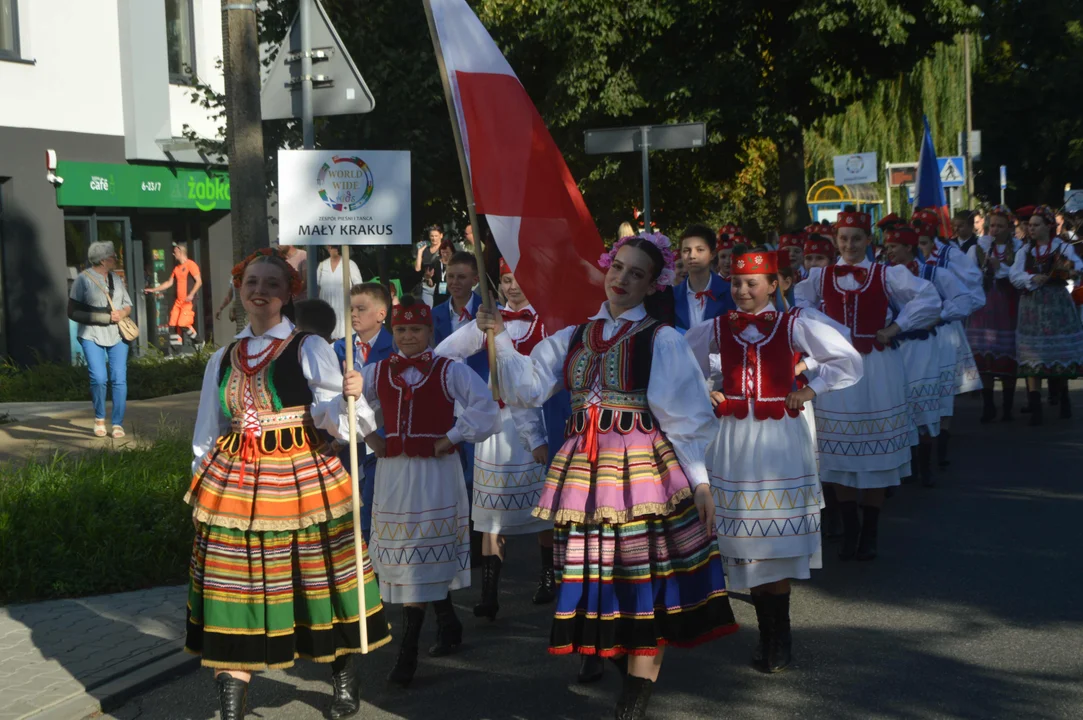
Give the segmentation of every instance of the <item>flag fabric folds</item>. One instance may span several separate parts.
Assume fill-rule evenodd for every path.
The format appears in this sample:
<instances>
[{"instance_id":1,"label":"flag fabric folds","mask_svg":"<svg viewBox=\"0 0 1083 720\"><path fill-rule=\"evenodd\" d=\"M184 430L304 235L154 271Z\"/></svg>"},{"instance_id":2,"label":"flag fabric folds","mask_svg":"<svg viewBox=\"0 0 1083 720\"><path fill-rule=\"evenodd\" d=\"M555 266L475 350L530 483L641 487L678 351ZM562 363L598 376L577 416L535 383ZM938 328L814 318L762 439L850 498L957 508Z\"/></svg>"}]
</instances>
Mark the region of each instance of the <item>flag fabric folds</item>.
<instances>
[{"instance_id":1,"label":"flag fabric folds","mask_svg":"<svg viewBox=\"0 0 1083 720\"><path fill-rule=\"evenodd\" d=\"M550 333L587 320L605 299L604 276L597 263L604 249L602 239L564 160L532 101L486 29L464 0L430 0L469 168L477 212L485 215L499 249Z\"/></svg>"},{"instance_id":2,"label":"flag fabric folds","mask_svg":"<svg viewBox=\"0 0 1083 720\"><path fill-rule=\"evenodd\" d=\"M951 238L952 229L946 196L941 180L937 157L928 120L923 115L924 135L918 163L914 204L915 209L930 209L936 212L940 218L940 238Z\"/></svg>"}]
</instances>

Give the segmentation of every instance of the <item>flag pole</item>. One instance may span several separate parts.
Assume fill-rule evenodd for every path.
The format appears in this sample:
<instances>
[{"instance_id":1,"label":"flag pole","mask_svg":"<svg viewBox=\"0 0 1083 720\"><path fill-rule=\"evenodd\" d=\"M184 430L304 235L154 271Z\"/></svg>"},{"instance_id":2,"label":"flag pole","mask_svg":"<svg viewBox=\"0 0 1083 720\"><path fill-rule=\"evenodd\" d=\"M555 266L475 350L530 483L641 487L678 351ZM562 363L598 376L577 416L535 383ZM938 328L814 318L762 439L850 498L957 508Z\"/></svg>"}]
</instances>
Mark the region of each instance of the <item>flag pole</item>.
<instances>
[{"instance_id":1,"label":"flag pole","mask_svg":"<svg viewBox=\"0 0 1083 720\"><path fill-rule=\"evenodd\" d=\"M466 199L469 219L475 234L474 251L479 270L479 287L484 307L490 312L494 311L484 260L481 229L478 223L470 173L460 126L459 125L450 82L431 5L431 0L423 0L424 7L448 109L459 162ZM486 332L489 367L493 399L499 401L500 395L497 371L495 333L491 329Z\"/></svg>"},{"instance_id":2,"label":"flag pole","mask_svg":"<svg viewBox=\"0 0 1083 720\"><path fill-rule=\"evenodd\" d=\"M357 438L356 401L352 396L347 398L347 406L349 429L348 434L352 504L352 518L358 599L361 652L366 655L369 651L364 580L364 565L363 538L361 516L361 500ZM344 296L345 300L344 319L346 330L344 347L345 353L344 371L352 370L354 365L353 356L354 345L351 318L351 299L350 245L341 245L340 268L343 274Z\"/></svg>"}]
</instances>

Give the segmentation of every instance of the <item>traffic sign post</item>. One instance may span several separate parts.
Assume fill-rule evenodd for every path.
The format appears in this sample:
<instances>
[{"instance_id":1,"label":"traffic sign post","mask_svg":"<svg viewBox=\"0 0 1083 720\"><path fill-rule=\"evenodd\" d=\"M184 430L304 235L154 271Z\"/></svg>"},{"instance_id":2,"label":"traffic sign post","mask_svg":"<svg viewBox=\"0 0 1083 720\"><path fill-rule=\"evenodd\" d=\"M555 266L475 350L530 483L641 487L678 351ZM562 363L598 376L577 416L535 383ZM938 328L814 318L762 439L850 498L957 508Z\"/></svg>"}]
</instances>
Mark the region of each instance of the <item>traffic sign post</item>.
<instances>
[{"instance_id":1,"label":"traffic sign post","mask_svg":"<svg viewBox=\"0 0 1083 720\"><path fill-rule=\"evenodd\" d=\"M706 146L706 128L704 123L675 124L587 130L585 134L585 150L587 154L611 154L641 152L643 180L644 212L644 227L649 231L651 222L650 211L649 151L654 150L691 149Z\"/></svg>"},{"instance_id":2,"label":"traffic sign post","mask_svg":"<svg viewBox=\"0 0 1083 720\"><path fill-rule=\"evenodd\" d=\"M965 162L964 157L958 156L937 158L938 167L942 184L944 188L955 187L963 187L966 185Z\"/></svg>"},{"instance_id":3,"label":"traffic sign post","mask_svg":"<svg viewBox=\"0 0 1083 720\"><path fill-rule=\"evenodd\" d=\"M1007 185L1007 168L1003 164L1000 168L1000 204L1005 205L1005 193Z\"/></svg>"}]
</instances>

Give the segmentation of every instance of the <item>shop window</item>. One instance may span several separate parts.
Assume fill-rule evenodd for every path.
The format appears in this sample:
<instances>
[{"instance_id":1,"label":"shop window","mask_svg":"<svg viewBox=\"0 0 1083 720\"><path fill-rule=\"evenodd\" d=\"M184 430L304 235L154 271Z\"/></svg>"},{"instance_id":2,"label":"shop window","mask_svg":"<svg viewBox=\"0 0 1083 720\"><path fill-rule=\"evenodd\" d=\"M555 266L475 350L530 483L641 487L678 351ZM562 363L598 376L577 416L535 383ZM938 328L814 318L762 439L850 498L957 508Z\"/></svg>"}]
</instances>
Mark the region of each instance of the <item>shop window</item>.
<instances>
[{"instance_id":1,"label":"shop window","mask_svg":"<svg viewBox=\"0 0 1083 720\"><path fill-rule=\"evenodd\" d=\"M0 0L0 59L19 59L20 55L17 0Z\"/></svg>"},{"instance_id":2,"label":"shop window","mask_svg":"<svg viewBox=\"0 0 1083 720\"><path fill-rule=\"evenodd\" d=\"M165 0L168 65L170 82L174 84L193 84L195 77L195 44L193 0Z\"/></svg>"}]
</instances>

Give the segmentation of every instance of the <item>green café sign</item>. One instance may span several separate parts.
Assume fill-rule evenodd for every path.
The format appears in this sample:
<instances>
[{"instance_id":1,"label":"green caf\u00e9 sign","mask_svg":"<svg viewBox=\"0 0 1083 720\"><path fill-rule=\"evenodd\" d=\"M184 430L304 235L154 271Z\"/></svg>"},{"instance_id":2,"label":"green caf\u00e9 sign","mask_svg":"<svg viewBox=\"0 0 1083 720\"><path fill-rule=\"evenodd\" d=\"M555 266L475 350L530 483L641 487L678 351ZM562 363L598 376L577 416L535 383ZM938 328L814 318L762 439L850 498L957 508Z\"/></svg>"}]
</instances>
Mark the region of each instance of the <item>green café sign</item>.
<instances>
[{"instance_id":1,"label":"green caf\u00e9 sign","mask_svg":"<svg viewBox=\"0 0 1083 720\"><path fill-rule=\"evenodd\" d=\"M173 168L157 165L131 165L60 161L55 174L64 180L56 190L58 206L188 209L206 211L230 209L230 181L228 172L205 169Z\"/></svg>"}]
</instances>

